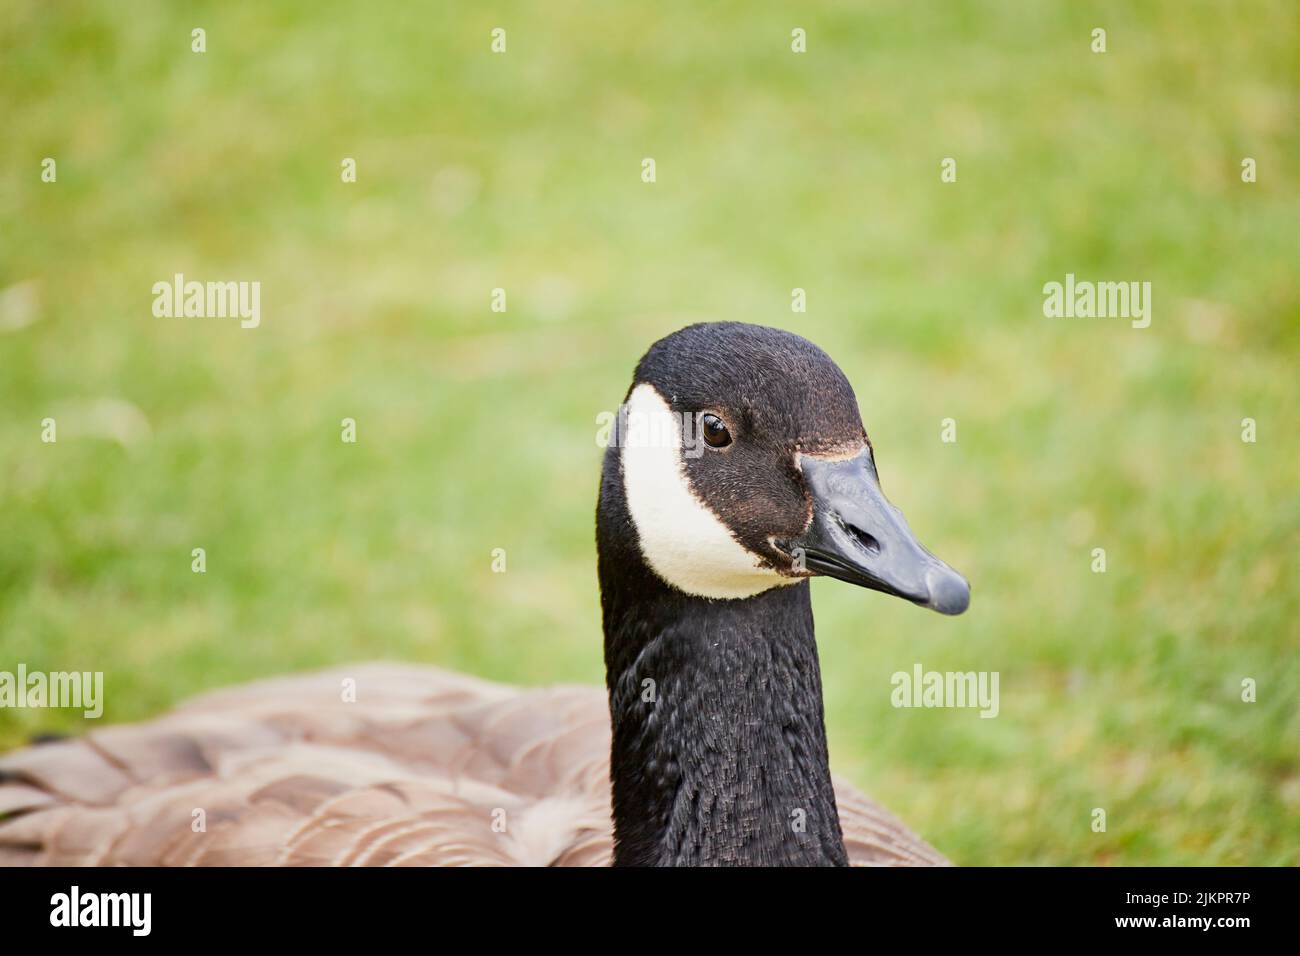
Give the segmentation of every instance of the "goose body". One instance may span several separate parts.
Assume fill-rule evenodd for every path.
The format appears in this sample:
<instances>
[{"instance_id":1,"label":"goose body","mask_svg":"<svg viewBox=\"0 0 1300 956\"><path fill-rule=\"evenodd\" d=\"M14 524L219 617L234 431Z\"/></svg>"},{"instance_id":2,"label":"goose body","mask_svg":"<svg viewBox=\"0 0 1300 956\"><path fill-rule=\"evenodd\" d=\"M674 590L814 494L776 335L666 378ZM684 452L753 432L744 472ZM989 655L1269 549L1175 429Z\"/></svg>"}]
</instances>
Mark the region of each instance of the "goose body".
<instances>
[{"instance_id":1,"label":"goose body","mask_svg":"<svg viewBox=\"0 0 1300 956\"><path fill-rule=\"evenodd\" d=\"M874 457L846 377L819 348L790 333L736 322L692 326L655 343L638 366L603 464L596 527L608 687L518 689L424 667L375 664L260 682L206 695L153 722L104 729L0 756L0 865L936 865L947 861L897 820L830 773L808 579L823 574L949 614L962 613L970 596L966 581L923 549L879 489Z\"/></svg>"},{"instance_id":2,"label":"goose body","mask_svg":"<svg viewBox=\"0 0 1300 956\"><path fill-rule=\"evenodd\" d=\"M0 757L0 823L0 865L107 866L111 865L432 866L471 865L604 866L612 859L609 770L610 724L606 695L594 687L514 688L428 667L371 664L264 681L206 694L151 722L103 728L76 739L43 744ZM944 860L892 816L840 781L836 790L850 859L858 865L935 865ZM355 682L356 702L343 702L344 681ZM196 810L203 810L203 831L195 831Z\"/></svg>"}]
</instances>

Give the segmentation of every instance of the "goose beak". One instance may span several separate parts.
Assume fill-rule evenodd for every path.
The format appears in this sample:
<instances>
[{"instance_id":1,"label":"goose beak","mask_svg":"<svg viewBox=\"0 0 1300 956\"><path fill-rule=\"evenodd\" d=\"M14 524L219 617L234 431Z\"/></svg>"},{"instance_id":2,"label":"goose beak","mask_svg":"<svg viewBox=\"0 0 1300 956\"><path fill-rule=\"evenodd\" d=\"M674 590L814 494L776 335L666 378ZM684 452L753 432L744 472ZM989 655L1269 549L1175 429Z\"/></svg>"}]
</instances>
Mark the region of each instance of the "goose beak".
<instances>
[{"instance_id":1,"label":"goose beak","mask_svg":"<svg viewBox=\"0 0 1300 956\"><path fill-rule=\"evenodd\" d=\"M961 614L969 606L970 586L960 574L931 554L917 540L902 515L883 495L870 449L853 458L834 461L803 455L800 464L812 498L813 514L809 530L798 539L787 543L790 551L810 571L897 596L947 615Z\"/></svg>"}]
</instances>

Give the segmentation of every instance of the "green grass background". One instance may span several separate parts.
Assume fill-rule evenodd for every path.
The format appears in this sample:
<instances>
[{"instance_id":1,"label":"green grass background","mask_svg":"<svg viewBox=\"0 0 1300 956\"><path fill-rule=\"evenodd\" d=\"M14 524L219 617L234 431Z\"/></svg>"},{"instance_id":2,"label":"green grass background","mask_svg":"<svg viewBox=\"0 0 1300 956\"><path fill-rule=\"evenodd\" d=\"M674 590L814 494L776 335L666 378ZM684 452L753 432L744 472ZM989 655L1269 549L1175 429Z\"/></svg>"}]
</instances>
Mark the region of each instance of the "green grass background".
<instances>
[{"instance_id":1,"label":"green grass background","mask_svg":"<svg viewBox=\"0 0 1300 956\"><path fill-rule=\"evenodd\" d=\"M522 4L10 2L0 12L0 290L0 522L0 668L105 670L108 721L141 720L206 687L370 657L428 662L520 684L603 681L592 523L599 459L594 416L621 399L636 359L652 340L693 320L729 318L782 326L821 343L854 381L887 490L926 542L974 582L972 610L955 620L830 581L814 585L833 763L961 864L1294 864L1300 861L1299 458L1294 438L1300 332L1300 16L1294 3L1108 2ZM151 316L151 285L173 275L262 282L262 327ZM919 661L929 669L1000 671L1001 715L892 709L889 676ZM1152 281L1155 320L1143 331L1120 319L1044 319L1041 286L1069 272L1088 279ZM63 710L1 710L0 747L89 724ZM507 28L508 53L489 53L489 30ZM340 183L341 158L356 157L360 181ZM358 444L340 443L341 418L358 420ZM191 548L207 548L207 574L190 573ZM958 183L940 183L939 162L957 158ZM58 420L58 444L39 441L44 416ZM808 313L791 314L791 288L807 289ZM790 53L794 26L808 30L808 53ZM207 29L207 54L189 52L194 26ZM58 160L57 184L39 180L44 156ZM1241 678L1258 680L1258 702L1240 701ZM1088 49L1096 26L1108 29L1108 53ZM1240 181L1244 156L1258 160L1258 183ZM1258 420L1258 443L1239 440L1245 416ZM488 310L496 286L508 291L508 313ZM1092 548L1107 549L1108 572L1091 573ZM639 180L645 156L657 159L658 183ZM958 421L958 443L939 441L945 417ZM1092 807L1107 809L1107 832L1091 832ZM496 547L507 549L508 573L490 573Z\"/></svg>"}]
</instances>

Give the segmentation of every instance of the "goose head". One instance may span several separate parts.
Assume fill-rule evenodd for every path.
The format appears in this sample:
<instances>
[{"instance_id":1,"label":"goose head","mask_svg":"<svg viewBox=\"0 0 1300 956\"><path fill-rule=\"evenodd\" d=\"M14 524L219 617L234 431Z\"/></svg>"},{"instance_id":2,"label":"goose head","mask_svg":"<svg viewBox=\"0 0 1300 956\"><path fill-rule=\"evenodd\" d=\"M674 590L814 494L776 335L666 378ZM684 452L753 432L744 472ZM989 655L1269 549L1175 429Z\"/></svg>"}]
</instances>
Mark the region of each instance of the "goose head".
<instances>
[{"instance_id":1,"label":"goose head","mask_svg":"<svg viewBox=\"0 0 1300 956\"><path fill-rule=\"evenodd\" d=\"M620 492L644 562L669 587L696 597L719 600L744 599L820 575L890 594L945 614L961 614L970 603L967 580L923 547L881 488L873 452L849 380L825 352L802 337L780 330L733 321L689 326L654 343L639 363L620 417L616 447Z\"/></svg>"}]
</instances>

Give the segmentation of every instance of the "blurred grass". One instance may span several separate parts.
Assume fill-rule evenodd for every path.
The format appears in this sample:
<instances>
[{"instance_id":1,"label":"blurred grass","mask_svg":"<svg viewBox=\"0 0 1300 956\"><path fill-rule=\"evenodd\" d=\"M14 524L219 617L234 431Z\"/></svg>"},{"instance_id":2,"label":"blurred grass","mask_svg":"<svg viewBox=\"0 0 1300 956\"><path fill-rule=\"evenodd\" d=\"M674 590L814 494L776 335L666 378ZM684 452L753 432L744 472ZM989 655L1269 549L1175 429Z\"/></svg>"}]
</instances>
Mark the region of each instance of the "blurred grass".
<instances>
[{"instance_id":1,"label":"blurred grass","mask_svg":"<svg viewBox=\"0 0 1300 956\"><path fill-rule=\"evenodd\" d=\"M598 467L594 415L620 400L637 357L652 339L698 318L732 318L790 327L826 347L854 381L888 490L924 540L973 580L973 610L955 621L832 583L814 587L834 763L960 863L1300 863L1300 715L1297 408L1300 16L1292 2L1025 3L713 5L311 3L170 5L16 1L0 12L0 290L30 281L33 324L0 333L0 669L104 669L109 721L142 719L205 687L374 656L428 662L521 684L603 680L591 526ZM1001 671L1002 715L891 709L888 677L918 661L933 669ZM151 284L174 275L261 280L263 324L152 318ZM1153 282L1154 324L1139 332L1122 320L1044 320L1041 286L1064 277ZM64 711L1 710L0 747L83 723ZM125 444L98 434L134 405L151 429ZM508 54L487 52L494 26L508 28ZM789 53L791 27L808 30L808 54ZM1089 52L1092 27L1107 27L1109 53ZM58 159L58 184L39 182L42 157ZM958 183L938 182L944 156L958 158ZM507 288L509 312L489 312L489 290ZM45 416L59 419L59 443L38 441ZM358 420L359 443L339 442L341 418ZM207 54L188 52L192 27L207 29ZM339 182L342 157L357 158L359 182ZM207 548L208 573L190 573L191 548ZM1108 573L1090 573L1091 548L1107 548ZM1259 182L1240 182L1241 157L1258 160ZM808 289L809 312L790 314L794 286ZM1258 703L1239 702L1244 676L1259 681ZM657 159L658 183L639 181L642 157ZM944 417L958 420L958 443L938 441ZM1090 832L1091 808L1107 809L1108 832ZM1256 445L1238 437L1245 416L1259 421ZM508 573L489 572L495 547L507 549Z\"/></svg>"}]
</instances>

